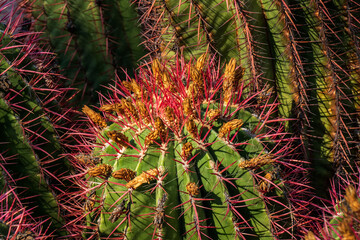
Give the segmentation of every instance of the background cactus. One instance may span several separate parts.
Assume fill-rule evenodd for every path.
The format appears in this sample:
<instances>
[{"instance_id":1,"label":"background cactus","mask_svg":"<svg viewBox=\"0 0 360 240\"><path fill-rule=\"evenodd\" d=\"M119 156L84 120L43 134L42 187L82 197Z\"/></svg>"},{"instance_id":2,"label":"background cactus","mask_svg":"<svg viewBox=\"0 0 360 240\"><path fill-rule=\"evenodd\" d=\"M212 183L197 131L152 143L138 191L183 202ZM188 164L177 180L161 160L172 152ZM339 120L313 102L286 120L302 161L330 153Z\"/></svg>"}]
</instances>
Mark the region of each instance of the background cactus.
<instances>
[{"instance_id":1,"label":"background cactus","mask_svg":"<svg viewBox=\"0 0 360 240\"><path fill-rule=\"evenodd\" d=\"M124 77L125 75L123 69L134 69L138 60L143 57L145 53L141 45L140 30L136 22L137 15L129 1L100 0L72 1L40 1L22 1L23 7L28 13L26 16L26 23L30 29L36 32L42 33L39 43L43 49L48 49L57 54L57 62L63 74L68 80L66 85L78 88L81 93L77 95L75 99L87 102L91 100L94 102L97 98L95 92L101 90L101 85L107 84L109 80L117 75ZM128 74L132 75L131 70Z\"/></svg>"},{"instance_id":2,"label":"background cactus","mask_svg":"<svg viewBox=\"0 0 360 240\"><path fill-rule=\"evenodd\" d=\"M22 45L11 39L6 31L1 33L0 52L0 76L1 85L0 92L1 96L0 101L1 142L0 146L1 186L1 214L0 218L1 236L10 239L14 237L27 236L31 237L70 236L65 226L66 220L71 219L69 211L74 203L70 193L76 188L69 179L71 166L64 156L61 134L64 133L63 123L68 121L66 113L62 113L60 103L64 104L62 98L68 90L57 87L57 83L61 78L52 67L50 55L38 53L37 59L32 59L29 55L36 53L33 45ZM67 207L63 204L67 202Z\"/></svg>"}]
</instances>

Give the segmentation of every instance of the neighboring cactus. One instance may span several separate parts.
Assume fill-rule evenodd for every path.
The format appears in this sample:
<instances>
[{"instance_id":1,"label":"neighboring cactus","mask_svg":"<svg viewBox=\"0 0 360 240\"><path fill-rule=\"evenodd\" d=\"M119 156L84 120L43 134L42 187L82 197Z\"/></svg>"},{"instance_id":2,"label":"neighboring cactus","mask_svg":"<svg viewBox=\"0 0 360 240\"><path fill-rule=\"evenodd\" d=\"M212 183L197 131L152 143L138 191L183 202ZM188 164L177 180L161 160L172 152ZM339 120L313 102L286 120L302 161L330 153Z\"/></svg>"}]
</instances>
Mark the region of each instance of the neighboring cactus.
<instances>
[{"instance_id":1,"label":"neighboring cactus","mask_svg":"<svg viewBox=\"0 0 360 240\"><path fill-rule=\"evenodd\" d=\"M114 238L123 236L127 239L233 239L237 237L244 239L252 239L293 238L299 220L296 218L299 208L293 208L296 198L294 188L295 184L299 195L301 188L306 189L305 185L289 182L290 177L301 176L303 170L300 164L298 170L290 169L290 165L295 164L285 158L291 145L291 139L285 139L283 133L267 127L267 121L271 112L264 112L258 117L251 113L251 99L243 97L242 93L245 89L240 67L236 67L236 60L231 60L227 65L223 74L203 55L192 65L179 60L168 68L155 59L152 64L152 71L141 69L138 76L130 81L116 82L111 99L104 101L99 109L106 113L105 118L87 106L82 109L93 124L97 141L90 144L92 160L88 159L85 163L83 154L74 156L87 168L83 170L86 174L86 199L84 206L87 224L93 229L93 235L100 234L101 238ZM268 110L275 106L265 105L263 110ZM89 237L91 234L88 230L85 235Z\"/></svg>"},{"instance_id":2,"label":"neighboring cactus","mask_svg":"<svg viewBox=\"0 0 360 240\"><path fill-rule=\"evenodd\" d=\"M42 33L38 40L43 49L49 49L57 54L57 61L61 70L62 75L68 78L67 86L76 87L81 93L75 97L85 102L97 99L96 91L101 90L101 85L107 84L109 80L113 78L117 75L125 77L123 69L129 69L129 74L132 75L132 71L137 65L137 61L146 54L141 45L140 30L136 21L137 15L135 11L128 0L114 1L116 0L93 0L79 1L75 0L57 1L48 1L38 0L29 2L24 1L22 7L28 11L27 18L29 27L35 32Z\"/></svg>"},{"instance_id":3,"label":"neighboring cactus","mask_svg":"<svg viewBox=\"0 0 360 240\"><path fill-rule=\"evenodd\" d=\"M74 185L70 181L70 166L64 155L59 135L64 130L61 126L64 122L68 122L66 115L62 115L59 102L68 90L56 87L60 77L51 66L47 55L35 51L31 45L18 45L4 32L0 39L0 137L0 166L1 192L0 199L1 209L0 221L1 229L0 236L9 239L13 236L19 237L27 234L31 237L38 238L44 238L52 236L69 236L65 222L71 218L71 204L75 204L75 198L70 194L75 190ZM38 53L38 58L33 60L29 55Z\"/></svg>"}]
</instances>

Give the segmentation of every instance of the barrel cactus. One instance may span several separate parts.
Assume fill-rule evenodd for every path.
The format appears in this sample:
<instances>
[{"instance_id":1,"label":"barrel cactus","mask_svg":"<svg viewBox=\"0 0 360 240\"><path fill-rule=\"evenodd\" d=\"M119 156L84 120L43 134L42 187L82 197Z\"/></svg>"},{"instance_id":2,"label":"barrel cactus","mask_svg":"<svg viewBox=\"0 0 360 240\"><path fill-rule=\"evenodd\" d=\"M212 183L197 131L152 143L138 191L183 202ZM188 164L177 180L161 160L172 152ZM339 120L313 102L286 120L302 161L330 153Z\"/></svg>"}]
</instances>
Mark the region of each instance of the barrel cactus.
<instances>
[{"instance_id":1,"label":"barrel cactus","mask_svg":"<svg viewBox=\"0 0 360 240\"><path fill-rule=\"evenodd\" d=\"M99 109L104 115L85 105L83 111L90 119L96 139L88 145L91 151L75 155L88 181L82 183L85 198L84 209L88 228L84 235L99 234L101 238L114 238L123 236L129 239L233 239L237 237L243 239L252 239L293 238L295 233L298 209L292 206L297 202L296 191L300 192L301 184L291 183L292 177L301 176L303 170L300 164L295 171L290 165L297 164L287 158L292 141L286 138L281 129L282 121L268 121L273 106L264 104L262 113L258 115L254 114L253 98L244 97L242 93L247 88L242 80L243 69L233 59L226 65L223 75L213 59L207 60L205 54L192 63L180 60L168 67L157 60L152 61L151 69L141 69L135 79L115 83L111 96L103 100Z\"/></svg>"}]
</instances>

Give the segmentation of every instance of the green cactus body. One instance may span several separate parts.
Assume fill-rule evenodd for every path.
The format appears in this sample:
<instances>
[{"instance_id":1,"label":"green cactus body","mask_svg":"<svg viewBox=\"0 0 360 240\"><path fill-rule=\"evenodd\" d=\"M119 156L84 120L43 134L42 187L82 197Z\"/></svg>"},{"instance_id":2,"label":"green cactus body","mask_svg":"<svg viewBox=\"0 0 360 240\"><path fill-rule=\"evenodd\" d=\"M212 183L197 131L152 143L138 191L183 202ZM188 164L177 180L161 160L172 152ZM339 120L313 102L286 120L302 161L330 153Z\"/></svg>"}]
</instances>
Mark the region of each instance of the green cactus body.
<instances>
[{"instance_id":1,"label":"green cactus body","mask_svg":"<svg viewBox=\"0 0 360 240\"><path fill-rule=\"evenodd\" d=\"M23 131L21 125L7 104L1 99L1 125L8 130L1 135L1 139L7 140L7 144L2 146L2 152L4 151L11 156L18 156L16 159L16 164L12 163L6 164L6 169L10 174L19 189L16 190L21 191L20 187L28 189L25 193L20 195L23 198L29 197L29 200L34 202L28 205L29 210L34 207L36 208L32 212L33 217L52 218L52 228L61 229L65 222L58 216L58 208L57 203L53 195L49 190L45 181L41 176L40 170L38 164L39 164L30 145L28 144L26 139L23 135ZM11 176L5 176L10 183L12 181L8 178ZM57 234L63 235L60 231ZM18 178L24 178L22 179L16 179ZM35 197L35 199L30 200Z\"/></svg>"},{"instance_id":2,"label":"green cactus body","mask_svg":"<svg viewBox=\"0 0 360 240\"><path fill-rule=\"evenodd\" d=\"M254 85L253 90L257 94L265 85L270 102L275 102L275 97L272 92L276 85L275 81L273 81L275 73L274 61L272 61L271 52L271 47L272 45L268 37L269 33L266 29L266 22L262 12L261 6L258 1L251 1L246 4L236 1L231 3L231 13L235 16L234 20L237 24L237 38L239 42L239 47L240 51L239 53L241 64L245 70L245 74L244 79L248 79L249 82ZM264 29L264 31L257 31L257 29Z\"/></svg>"},{"instance_id":3,"label":"green cactus body","mask_svg":"<svg viewBox=\"0 0 360 240\"><path fill-rule=\"evenodd\" d=\"M253 115L241 100L241 95L233 95L229 101L227 96L233 94L238 88L219 90L218 79L209 76L215 73L212 67L204 71L199 59L195 66L182 66L176 70L157 65L161 70L153 66L152 75L149 71L141 72L142 84L138 83L140 88L125 100L103 105L100 109L107 112L107 120L112 123L104 128L100 115L85 107L84 111L95 124L95 129L98 137L91 155L101 158L101 164L88 166L88 191L86 203L87 220L91 226L96 225L101 237L115 237L122 234L130 239L142 238L183 239L193 238L232 239L236 237L247 239L272 239L280 234L291 235L292 226L288 221L291 215L282 184L275 176L280 163L276 154L268 154L268 151L275 151L272 141L267 135L266 123ZM228 65L222 78L225 83L241 81L235 78L235 68L232 73ZM186 71L194 72L197 65L205 81L197 86L195 76ZM117 176L118 171L126 171L134 171L137 176L133 180ZM281 209L284 214L283 220L277 220L271 214ZM122 203L122 210L116 221L110 222L111 218ZM129 93L129 81L120 88ZM172 78L174 85L169 87L166 82L167 77ZM276 226L282 221L286 234ZM183 83L182 78L188 79L187 84ZM111 166L111 170L105 170L105 166ZM96 197L90 194L96 189ZM193 85L196 90L191 91Z\"/></svg>"},{"instance_id":4,"label":"green cactus body","mask_svg":"<svg viewBox=\"0 0 360 240\"><path fill-rule=\"evenodd\" d=\"M289 48L289 42L284 33L284 32L288 30L282 17L284 13L279 9L276 2L264 0L265 1L260 1L266 20L269 33L269 42L271 42L272 49L272 55L274 59L275 71L275 83L276 87L277 95L281 104L279 107L279 111L280 115L286 118L289 118L292 110L292 97L294 92L292 80L290 72L291 67L291 63L289 57L290 54L284 54L288 51L292 51Z\"/></svg>"}]
</instances>

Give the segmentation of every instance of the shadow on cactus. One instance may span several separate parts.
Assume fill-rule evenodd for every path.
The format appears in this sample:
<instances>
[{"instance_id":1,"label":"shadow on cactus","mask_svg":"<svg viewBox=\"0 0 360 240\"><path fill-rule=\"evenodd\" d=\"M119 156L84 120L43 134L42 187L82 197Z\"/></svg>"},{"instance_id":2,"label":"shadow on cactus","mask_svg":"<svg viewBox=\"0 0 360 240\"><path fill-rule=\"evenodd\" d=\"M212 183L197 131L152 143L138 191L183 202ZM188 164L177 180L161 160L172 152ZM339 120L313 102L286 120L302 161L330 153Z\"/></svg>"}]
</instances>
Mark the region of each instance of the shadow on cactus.
<instances>
[{"instance_id":1,"label":"shadow on cactus","mask_svg":"<svg viewBox=\"0 0 360 240\"><path fill-rule=\"evenodd\" d=\"M293 238L298 221L296 217L298 208L292 207L301 189L306 189L306 181L295 186L290 178L302 175L304 169L285 157L292 151L290 139L286 139L280 120L267 121L275 106L265 104L255 115L252 103L255 96L245 98L241 93L247 89L242 80L242 70L233 58L226 66L223 75L213 58L208 60L205 54L193 63L179 59L174 63L169 64L154 60L150 68L142 68L134 79L115 83L112 87L108 98L102 97L101 114L87 106L82 109L90 120L94 138L87 143L89 151L75 156L86 180L82 182L84 190L84 208L87 225L86 237L95 236L99 234L101 238L111 238L125 236L129 239L228 239L240 238L245 239L270 239L274 237Z\"/></svg>"}]
</instances>

